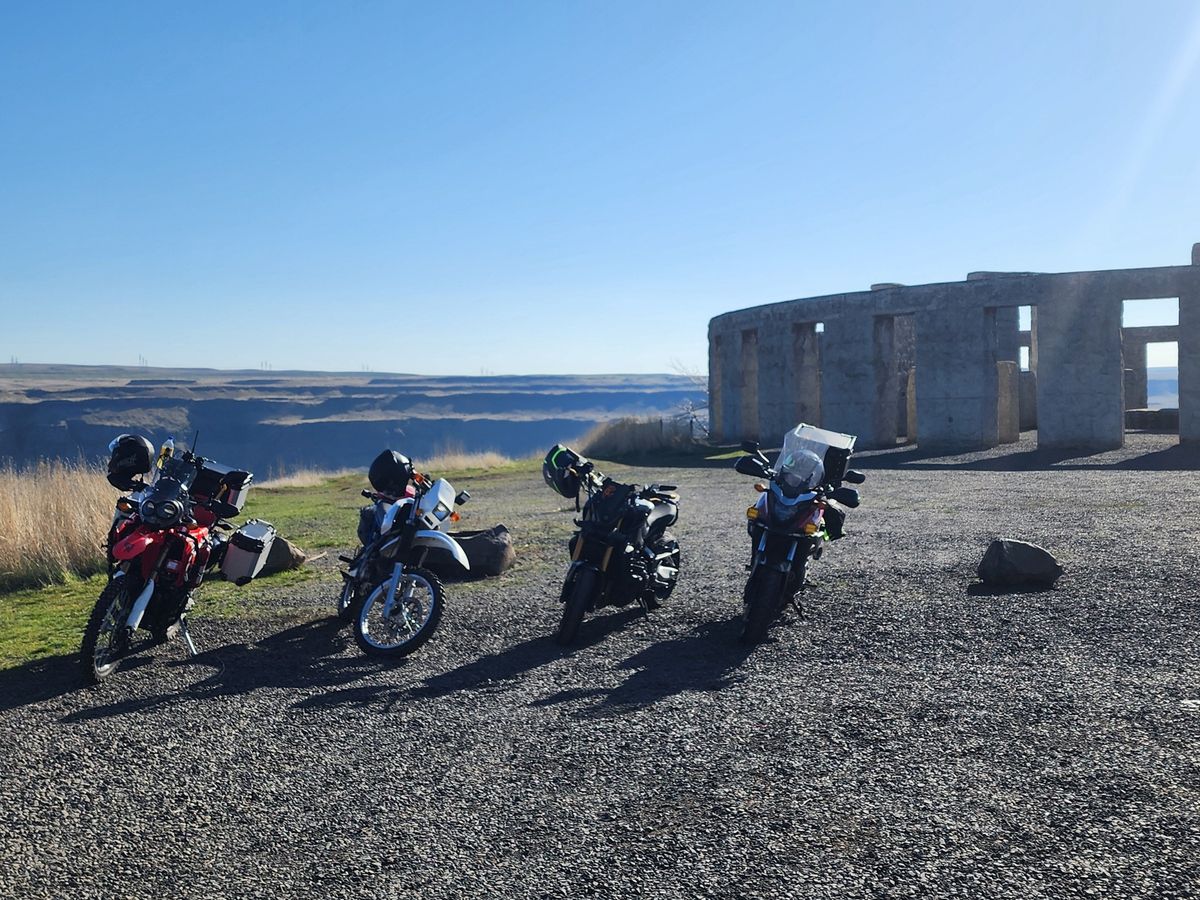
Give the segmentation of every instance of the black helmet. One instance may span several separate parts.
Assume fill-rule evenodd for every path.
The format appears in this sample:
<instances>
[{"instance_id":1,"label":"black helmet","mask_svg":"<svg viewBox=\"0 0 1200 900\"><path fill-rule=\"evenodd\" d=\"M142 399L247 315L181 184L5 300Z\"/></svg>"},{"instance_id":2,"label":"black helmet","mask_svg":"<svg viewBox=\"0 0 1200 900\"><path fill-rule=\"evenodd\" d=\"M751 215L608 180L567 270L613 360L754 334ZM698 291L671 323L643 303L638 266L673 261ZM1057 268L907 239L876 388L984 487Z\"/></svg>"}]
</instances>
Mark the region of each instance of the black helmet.
<instances>
[{"instance_id":1,"label":"black helmet","mask_svg":"<svg viewBox=\"0 0 1200 900\"><path fill-rule=\"evenodd\" d=\"M414 473L412 464L408 457L394 450L385 450L375 458L369 469L368 476L370 483L375 490L393 497L398 497L403 494Z\"/></svg>"},{"instance_id":2,"label":"black helmet","mask_svg":"<svg viewBox=\"0 0 1200 900\"><path fill-rule=\"evenodd\" d=\"M581 486L581 479L575 468L586 461L571 449L561 444L556 444L545 456L542 469L543 477L546 483L559 494L570 499L577 499Z\"/></svg>"},{"instance_id":3,"label":"black helmet","mask_svg":"<svg viewBox=\"0 0 1200 900\"><path fill-rule=\"evenodd\" d=\"M132 490L136 485L138 480L151 472L155 453L154 447L148 439L139 435L122 434L109 443L110 457L107 468L107 477L110 484L122 491Z\"/></svg>"}]
</instances>

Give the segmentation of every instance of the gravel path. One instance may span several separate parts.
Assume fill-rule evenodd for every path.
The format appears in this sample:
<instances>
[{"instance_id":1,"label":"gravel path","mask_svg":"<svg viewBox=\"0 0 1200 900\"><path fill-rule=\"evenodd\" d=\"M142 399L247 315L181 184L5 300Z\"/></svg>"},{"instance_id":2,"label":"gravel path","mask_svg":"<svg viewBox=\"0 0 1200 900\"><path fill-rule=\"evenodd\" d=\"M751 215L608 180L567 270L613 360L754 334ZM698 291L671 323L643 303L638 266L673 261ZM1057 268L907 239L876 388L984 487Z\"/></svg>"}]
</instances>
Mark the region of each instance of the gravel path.
<instances>
[{"instance_id":1,"label":"gravel path","mask_svg":"<svg viewBox=\"0 0 1200 900\"><path fill-rule=\"evenodd\" d=\"M329 612L326 581L301 584L288 602L313 601L309 620L196 623L202 656L189 662L177 645L159 650L97 689L75 689L74 662L54 659L0 673L0 895L27 897L203 896L534 897L1195 897L1200 883L1200 708L1197 516L1200 481L1160 439L1143 438L1103 467L1016 450L932 461L901 451L862 458L872 470L848 539L833 545L817 568L806 621L787 621L749 655L734 640L747 545L741 513L753 497L750 480L720 468L637 474L681 483L684 575L672 602L652 619L610 611L586 620L579 648L564 654L551 641L571 516L542 484L510 477L475 479L472 525L504 520L517 537L523 563L502 579L450 586L450 607L435 640L405 664L386 668L360 655ZM1026 537L1053 548L1069 571L1055 591L989 596L968 591L987 539L1000 534ZM1001 456L1029 471L992 472Z\"/></svg>"}]
</instances>

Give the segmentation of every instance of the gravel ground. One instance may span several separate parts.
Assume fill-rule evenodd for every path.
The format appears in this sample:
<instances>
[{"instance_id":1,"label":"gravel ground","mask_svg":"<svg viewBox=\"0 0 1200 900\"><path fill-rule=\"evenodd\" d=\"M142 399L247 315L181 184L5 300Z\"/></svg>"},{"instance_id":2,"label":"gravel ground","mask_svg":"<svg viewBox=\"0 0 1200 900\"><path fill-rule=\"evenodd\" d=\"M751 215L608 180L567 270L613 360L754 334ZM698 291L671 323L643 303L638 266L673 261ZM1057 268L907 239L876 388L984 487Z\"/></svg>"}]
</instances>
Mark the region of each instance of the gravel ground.
<instances>
[{"instance_id":1,"label":"gravel ground","mask_svg":"<svg viewBox=\"0 0 1200 900\"><path fill-rule=\"evenodd\" d=\"M1048 457L1026 448L938 460L903 451L865 456L864 504L815 571L806 620L786 620L751 654L734 641L747 549L742 512L753 496L750 481L725 468L636 473L681 483L684 575L671 603L649 620L622 611L587 620L579 648L564 654L551 641L571 515L541 483L509 476L472 480L474 526L505 520L517 537L522 564L501 579L450 586L449 610L434 641L404 664L387 668L359 654L331 614L331 581L300 584L287 603L313 602L309 619L196 623L202 656L189 662L177 644L136 661L99 689L76 689L74 661L54 659L0 672L0 895L19 896L722 897L1186 897L1200 885L1200 618L1196 603L1199 482L1191 460L1160 438L1137 437L1126 452L1088 460ZM1068 573L1053 592L987 595L969 588L987 540L1001 534L1043 542L1064 561Z\"/></svg>"}]
</instances>

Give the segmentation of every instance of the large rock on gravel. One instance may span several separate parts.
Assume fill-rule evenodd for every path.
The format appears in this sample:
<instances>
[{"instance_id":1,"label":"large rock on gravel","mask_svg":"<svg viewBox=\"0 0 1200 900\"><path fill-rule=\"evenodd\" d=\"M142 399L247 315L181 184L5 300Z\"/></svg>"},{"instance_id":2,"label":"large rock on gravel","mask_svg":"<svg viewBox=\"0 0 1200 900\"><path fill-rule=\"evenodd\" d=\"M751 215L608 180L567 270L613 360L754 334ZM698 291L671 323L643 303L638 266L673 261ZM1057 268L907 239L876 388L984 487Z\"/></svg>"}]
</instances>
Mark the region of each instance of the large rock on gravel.
<instances>
[{"instance_id":1,"label":"large rock on gravel","mask_svg":"<svg viewBox=\"0 0 1200 900\"><path fill-rule=\"evenodd\" d=\"M259 576L267 575L298 568L307 560L307 554L281 536L277 535L268 553L267 560Z\"/></svg>"},{"instance_id":2,"label":"large rock on gravel","mask_svg":"<svg viewBox=\"0 0 1200 900\"><path fill-rule=\"evenodd\" d=\"M424 563L440 577L446 579L458 579L466 577L495 576L507 571L514 564L516 557L509 531L505 525L500 524L486 530L461 532L450 534L462 547L470 564L470 571L466 573L448 551L440 549L431 550Z\"/></svg>"},{"instance_id":3,"label":"large rock on gravel","mask_svg":"<svg viewBox=\"0 0 1200 900\"><path fill-rule=\"evenodd\" d=\"M978 577L986 584L1000 587L1030 585L1041 586L1052 586L1064 570L1051 553L1039 546L1028 542L1011 539L998 539L991 542L978 568Z\"/></svg>"}]
</instances>

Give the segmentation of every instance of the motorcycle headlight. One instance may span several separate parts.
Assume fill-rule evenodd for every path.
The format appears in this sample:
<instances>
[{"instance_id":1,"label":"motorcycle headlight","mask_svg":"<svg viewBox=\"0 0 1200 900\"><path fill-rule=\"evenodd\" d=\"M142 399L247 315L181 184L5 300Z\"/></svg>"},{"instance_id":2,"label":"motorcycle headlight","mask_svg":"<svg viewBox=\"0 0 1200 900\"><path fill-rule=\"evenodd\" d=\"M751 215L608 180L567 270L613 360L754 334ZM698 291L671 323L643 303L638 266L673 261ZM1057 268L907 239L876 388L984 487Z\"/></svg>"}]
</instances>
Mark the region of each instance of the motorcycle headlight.
<instances>
[{"instance_id":1,"label":"motorcycle headlight","mask_svg":"<svg viewBox=\"0 0 1200 900\"><path fill-rule=\"evenodd\" d=\"M450 514L451 510L446 504L439 502L433 512L438 521L443 521Z\"/></svg>"},{"instance_id":2,"label":"motorcycle headlight","mask_svg":"<svg viewBox=\"0 0 1200 900\"><path fill-rule=\"evenodd\" d=\"M800 510L800 504L790 506L777 502L771 505L771 517L773 522L782 525L787 523L795 519Z\"/></svg>"},{"instance_id":3,"label":"motorcycle headlight","mask_svg":"<svg viewBox=\"0 0 1200 900\"><path fill-rule=\"evenodd\" d=\"M150 519L155 517L157 513L157 504L151 500L142 501L141 508L141 515L145 518Z\"/></svg>"}]
</instances>

